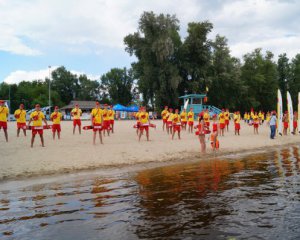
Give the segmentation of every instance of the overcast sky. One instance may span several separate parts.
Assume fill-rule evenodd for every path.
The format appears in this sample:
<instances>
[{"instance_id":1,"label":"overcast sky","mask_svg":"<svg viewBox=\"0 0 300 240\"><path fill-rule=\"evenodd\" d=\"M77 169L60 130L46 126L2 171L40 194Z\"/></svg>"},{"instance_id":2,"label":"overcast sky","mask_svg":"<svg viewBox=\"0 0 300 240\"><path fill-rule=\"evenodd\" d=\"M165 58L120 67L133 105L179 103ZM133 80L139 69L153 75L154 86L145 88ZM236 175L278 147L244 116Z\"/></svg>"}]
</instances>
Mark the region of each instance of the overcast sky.
<instances>
[{"instance_id":1,"label":"overcast sky","mask_svg":"<svg viewBox=\"0 0 300 240\"><path fill-rule=\"evenodd\" d=\"M187 0L52 0L0 0L0 82L4 81L11 83L39 78L43 78L49 74L48 66L59 66L63 65L69 70L79 73L84 73L93 78L97 78L114 67L130 67L130 63L135 60L124 51L123 38L128 34L136 31L138 21L143 11L153 11L158 14L163 13L175 14L180 21L180 33L183 40L186 35L187 23L208 20L213 23L214 29L210 36L212 39L218 33L227 37L232 55L240 57L256 48L260 47L264 50L270 50L276 55L286 52L290 58L300 52L300 1L293 0Z\"/></svg>"}]
</instances>

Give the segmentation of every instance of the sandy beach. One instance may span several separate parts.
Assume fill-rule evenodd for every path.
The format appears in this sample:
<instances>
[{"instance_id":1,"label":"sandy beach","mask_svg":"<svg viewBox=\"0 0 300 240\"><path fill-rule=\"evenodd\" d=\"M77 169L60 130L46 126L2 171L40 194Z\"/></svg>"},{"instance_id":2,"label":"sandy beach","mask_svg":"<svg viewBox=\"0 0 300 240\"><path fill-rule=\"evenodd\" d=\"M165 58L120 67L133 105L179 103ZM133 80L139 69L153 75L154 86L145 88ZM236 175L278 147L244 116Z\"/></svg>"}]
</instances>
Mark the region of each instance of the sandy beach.
<instances>
[{"instance_id":1,"label":"sandy beach","mask_svg":"<svg viewBox=\"0 0 300 240\"><path fill-rule=\"evenodd\" d=\"M3 132L0 132L0 150L1 154L0 163L0 180L13 178L35 176L59 173L65 173L80 170L89 170L109 166L117 166L127 164L133 164L151 162L174 161L186 161L192 159L199 159L214 156L211 147L207 144L207 154L200 154L200 145L196 135L183 131L181 141L176 138L172 141L166 132L162 131L162 122L158 120L153 122L157 125L157 129L150 129L150 143L143 137L141 142L138 142L136 134L133 128L134 121L115 121L115 133L110 136L104 138L104 143L102 146L98 141L96 145L92 145L92 131L82 131L82 134L72 134L72 122L66 121L62 123L62 139L53 141L51 130L45 131L45 148L41 147L39 139L37 136L34 148L30 148L30 142L31 132L28 130L28 136L24 137L21 132L19 139L16 136L16 127L14 122L8 123L9 131L9 141L7 144L4 140ZM253 135L253 128L243 123L241 125L241 136L234 136L233 125L231 121L228 133L227 131L224 137L219 137L220 144L220 148L217 155L221 155L231 153L236 153L290 144L296 144L300 142L300 135L279 137L274 140L269 139L269 127L265 124L259 128L259 135ZM89 122L83 122L83 125L89 125Z\"/></svg>"}]
</instances>

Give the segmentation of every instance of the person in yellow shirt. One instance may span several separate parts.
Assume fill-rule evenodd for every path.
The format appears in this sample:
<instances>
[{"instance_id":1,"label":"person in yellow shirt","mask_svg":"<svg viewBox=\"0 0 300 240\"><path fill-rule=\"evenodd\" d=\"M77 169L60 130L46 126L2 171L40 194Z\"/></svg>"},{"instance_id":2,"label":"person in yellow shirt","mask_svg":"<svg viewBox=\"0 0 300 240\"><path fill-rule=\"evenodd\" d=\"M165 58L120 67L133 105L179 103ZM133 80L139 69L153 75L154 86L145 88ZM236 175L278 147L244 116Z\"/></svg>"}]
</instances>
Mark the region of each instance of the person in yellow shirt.
<instances>
[{"instance_id":1,"label":"person in yellow shirt","mask_svg":"<svg viewBox=\"0 0 300 240\"><path fill-rule=\"evenodd\" d=\"M174 139L174 136L177 131L178 134L178 138L180 139L181 124L180 119L181 118L179 114L179 110L177 109L175 109L175 112L172 117L172 123L173 127L172 140Z\"/></svg>"},{"instance_id":2,"label":"person in yellow shirt","mask_svg":"<svg viewBox=\"0 0 300 240\"><path fill-rule=\"evenodd\" d=\"M139 115L140 128L139 137L139 142L141 139L141 135L142 137L144 131L145 129L147 141L149 141L149 128L150 122L149 115L146 111L146 108L145 107L141 107L141 113Z\"/></svg>"},{"instance_id":3,"label":"person in yellow shirt","mask_svg":"<svg viewBox=\"0 0 300 240\"><path fill-rule=\"evenodd\" d=\"M106 104L104 104L104 109L102 110L103 122L102 124L103 128L103 133L105 137L105 130L106 130L109 137L110 133L110 118L109 114L108 105Z\"/></svg>"},{"instance_id":4,"label":"person in yellow shirt","mask_svg":"<svg viewBox=\"0 0 300 240\"><path fill-rule=\"evenodd\" d=\"M229 109L226 109L225 114L224 112L225 120L226 130L229 131L230 114Z\"/></svg>"},{"instance_id":5,"label":"person in yellow shirt","mask_svg":"<svg viewBox=\"0 0 300 240\"><path fill-rule=\"evenodd\" d=\"M241 116L239 111L237 111L234 115L234 119L235 131L235 135L240 135L240 126Z\"/></svg>"},{"instance_id":6,"label":"person in yellow shirt","mask_svg":"<svg viewBox=\"0 0 300 240\"><path fill-rule=\"evenodd\" d=\"M7 142L8 142L8 138L7 125L7 119L9 114L9 110L5 105L5 101L1 100L0 100L0 130L3 129L6 141Z\"/></svg>"},{"instance_id":7,"label":"person in yellow shirt","mask_svg":"<svg viewBox=\"0 0 300 240\"><path fill-rule=\"evenodd\" d=\"M76 125L77 127L78 125L79 134L81 134L81 122L82 110L80 109L78 103L77 105L76 103L75 108L73 108L71 112L71 116L73 117L73 134L75 134Z\"/></svg>"},{"instance_id":8,"label":"person in yellow shirt","mask_svg":"<svg viewBox=\"0 0 300 240\"><path fill-rule=\"evenodd\" d=\"M210 110L206 109L203 115L203 118L206 126L209 131L210 123L210 116L209 111Z\"/></svg>"},{"instance_id":9,"label":"person in yellow shirt","mask_svg":"<svg viewBox=\"0 0 300 240\"><path fill-rule=\"evenodd\" d=\"M183 109L180 115L181 121L182 129L186 130L187 121L188 119L187 118L187 114L186 109Z\"/></svg>"},{"instance_id":10,"label":"person in yellow shirt","mask_svg":"<svg viewBox=\"0 0 300 240\"><path fill-rule=\"evenodd\" d=\"M266 122L269 122L271 118L271 115L269 111L268 111L266 115L266 120L265 118Z\"/></svg>"},{"instance_id":11,"label":"person in yellow shirt","mask_svg":"<svg viewBox=\"0 0 300 240\"><path fill-rule=\"evenodd\" d=\"M193 133L194 119L194 115L193 108L190 108L190 110L187 115L188 117L188 129L189 133Z\"/></svg>"},{"instance_id":12,"label":"person in yellow shirt","mask_svg":"<svg viewBox=\"0 0 300 240\"><path fill-rule=\"evenodd\" d=\"M261 116L262 122L262 126L264 124L265 118L265 113L263 111Z\"/></svg>"},{"instance_id":13,"label":"person in yellow shirt","mask_svg":"<svg viewBox=\"0 0 300 240\"><path fill-rule=\"evenodd\" d=\"M113 134L114 132L114 125L115 111L113 110L113 106L111 105L109 110L108 111L109 116L110 120L110 127Z\"/></svg>"},{"instance_id":14,"label":"person in yellow shirt","mask_svg":"<svg viewBox=\"0 0 300 240\"><path fill-rule=\"evenodd\" d=\"M219 119L220 131L220 135L223 136L224 136L225 122L225 111L223 108L222 111L219 115Z\"/></svg>"},{"instance_id":15,"label":"person in yellow shirt","mask_svg":"<svg viewBox=\"0 0 300 240\"><path fill-rule=\"evenodd\" d=\"M44 144L43 132L43 128L42 121L43 123L43 120L47 127L48 125L45 116L40 110L40 106L41 105L37 104L35 106L35 111L33 111L30 115L30 119L28 123L28 127L30 127L31 122L33 123L32 130L31 147L33 147L34 142L36 134L39 134L41 140L42 146L42 147L46 146Z\"/></svg>"},{"instance_id":16,"label":"person in yellow shirt","mask_svg":"<svg viewBox=\"0 0 300 240\"><path fill-rule=\"evenodd\" d=\"M258 115L259 121L260 126L262 123L262 113L263 112L259 111Z\"/></svg>"},{"instance_id":17,"label":"person in yellow shirt","mask_svg":"<svg viewBox=\"0 0 300 240\"><path fill-rule=\"evenodd\" d=\"M258 134L258 129L260 120L259 119L257 112L256 111L253 115L253 122L254 130L254 134Z\"/></svg>"},{"instance_id":18,"label":"person in yellow shirt","mask_svg":"<svg viewBox=\"0 0 300 240\"><path fill-rule=\"evenodd\" d=\"M59 108L60 107L56 106L55 105L54 112L51 114L50 119L53 123L52 127L53 141L55 138L55 134L57 131L57 136L59 140L60 138L61 126L60 124L62 119L62 115L59 111L58 112Z\"/></svg>"},{"instance_id":19,"label":"person in yellow shirt","mask_svg":"<svg viewBox=\"0 0 300 240\"><path fill-rule=\"evenodd\" d=\"M246 111L244 114L244 115L243 119L246 124L247 122L248 115Z\"/></svg>"},{"instance_id":20,"label":"person in yellow shirt","mask_svg":"<svg viewBox=\"0 0 300 240\"><path fill-rule=\"evenodd\" d=\"M171 108L169 108L169 111L167 115L167 126L166 124L167 132L168 134L172 134L172 129L173 131L172 126L173 116L174 112L173 114L173 109Z\"/></svg>"},{"instance_id":21,"label":"person in yellow shirt","mask_svg":"<svg viewBox=\"0 0 300 240\"><path fill-rule=\"evenodd\" d=\"M138 111L135 115L135 117L137 122L136 123L137 127L136 130L136 134L139 135L139 131L140 125L139 116L141 113L141 106Z\"/></svg>"},{"instance_id":22,"label":"person in yellow shirt","mask_svg":"<svg viewBox=\"0 0 300 240\"><path fill-rule=\"evenodd\" d=\"M19 109L17 109L14 113L15 119L16 117L17 127L17 137L19 137L20 131L22 128L24 136L26 136L26 110L24 110L24 105L22 104L20 104Z\"/></svg>"},{"instance_id":23,"label":"person in yellow shirt","mask_svg":"<svg viewBox=\"0 0 300 240\"><path fill-rule=\"evenodd\" d=\"M169 111L168 110L168 106L165 106L164 110L161 112L161 116L163 121L163 132L165 129L166 124L167 126L167 118Z\"/></svg>"},{"instance_id":24,"label":"person in yellow shirt","mask_svg":"<svg viewBox=\"0 0 300 240\"><path fill-rule=\"evenodd\" d=\"M95 146L96 142L96 137L98 131L99 135L100 143L103 144L102 135L103 113L103 111L100 107L100 106L99 102L96 102L96 105L94 109L92 109L91 114L91 123L93 127L93 143Z\"/></svg>"}]
</instances>

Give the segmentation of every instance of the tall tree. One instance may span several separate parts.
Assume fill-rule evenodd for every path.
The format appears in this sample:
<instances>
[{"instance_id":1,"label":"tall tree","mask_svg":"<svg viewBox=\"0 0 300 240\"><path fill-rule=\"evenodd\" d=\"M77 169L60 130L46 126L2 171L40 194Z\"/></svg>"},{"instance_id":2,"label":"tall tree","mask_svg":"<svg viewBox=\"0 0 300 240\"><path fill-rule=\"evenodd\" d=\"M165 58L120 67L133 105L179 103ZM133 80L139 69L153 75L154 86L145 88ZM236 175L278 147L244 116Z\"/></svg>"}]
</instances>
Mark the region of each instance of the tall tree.
<instances>
[{"instance_id":1,"label":"tall tree","mask_svg":"<svg viewBox=\"0 0 300 240\"><path fill-rule=\"evenodd\" d=\"M282 92L283 93L285 94L288 89L288 83L290 80L290 76L291 74L290 69L290 65L289 60L286 54L287 53L283 53L278 56L277 67L278 73L278 77L279 87Z\"/></svg>"},{"instance_id":2,"label":"tall tree","mask_svg":"<svg viewBox=\"0 0 300 240\"><path fill-rule=\"evenodd\" d=\"M298 102L298 94L300 91L300 54L298 54L292 59L291 66L291 74L289 84L289 88L291 95L293 99L294 106L297 106Z\"/></svg>"},{"instance_id":3,"label":"tall tree","mask_svg":"<svg viewBox=\"0 0 300 240\"><path fill-rule=\"evenodd\" d=\"M78 99L83 100L89 100L87 101L94 100L99 100L101 99L100 94L100 84L99 82L95 80L91 80L87 78L87 76L83 74L79 76L78 81L79 86Z\"/></svg>"}]
</instances>

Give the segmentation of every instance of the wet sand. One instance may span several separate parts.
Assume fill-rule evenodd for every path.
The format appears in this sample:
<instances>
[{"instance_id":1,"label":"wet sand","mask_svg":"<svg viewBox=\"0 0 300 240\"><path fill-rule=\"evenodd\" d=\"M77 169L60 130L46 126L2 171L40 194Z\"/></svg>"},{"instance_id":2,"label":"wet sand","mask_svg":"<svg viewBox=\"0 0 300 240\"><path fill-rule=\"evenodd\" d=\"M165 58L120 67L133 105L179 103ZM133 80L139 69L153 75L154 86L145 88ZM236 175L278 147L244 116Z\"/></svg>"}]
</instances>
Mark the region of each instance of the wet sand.
<instances>
[{"instance_id":1,"label":"wet sand","mask_svg":"<svg viewBox=\"0 0 300 240\"><path fill-rule=\"evenodd\" d=\"M157 129L150 129L150 143L143 137L141 142L138 141L135 131L132 127L134 123L133 121L115 121L115 133L109 137L105 136L103 145L100 144L98 138L95 147L92 143L92 131L82 131L82 134L72 134L72 122L67 121L62 123L62 136L61 140L52 141L52 134L51 130L45 131L45 143L46 147L41 147L39 139L37 136L34 148L30 148L30 143L31 131L25 139L21 133L19 138L16 137L16 130L14 122L9 123L9 143L5 143L2 130L0 133L0 150L1 154L0 163L0 180L22 177L36 176L60 173L67 173L80 170L93 170L99 168L104 168L110 166L115 166L139 164L152 162L153 163L168 161L174 162L182 161L182 162L194 159L208 158L215 155L207 144L207 154L201 154L199 142L197 137L184 131L182 133L182 139L178 141L177 137L172 141L166 133L162 131L162 126L161 121L155 121ZM224 137L219 137L220 145L220 150L216 153L219 155L242 153L246 151L253 151L277 146L300 143L300 135L279 137L274 140L269 139L269 127L265 124L259 128L259 135L253 135L253 128L241 123L241 136L234 136L233 125L231 121L229 131L230 132L226 132ZM83 125L89 125L89 121L83 123Z\"/></svg>"}]
</instances>

